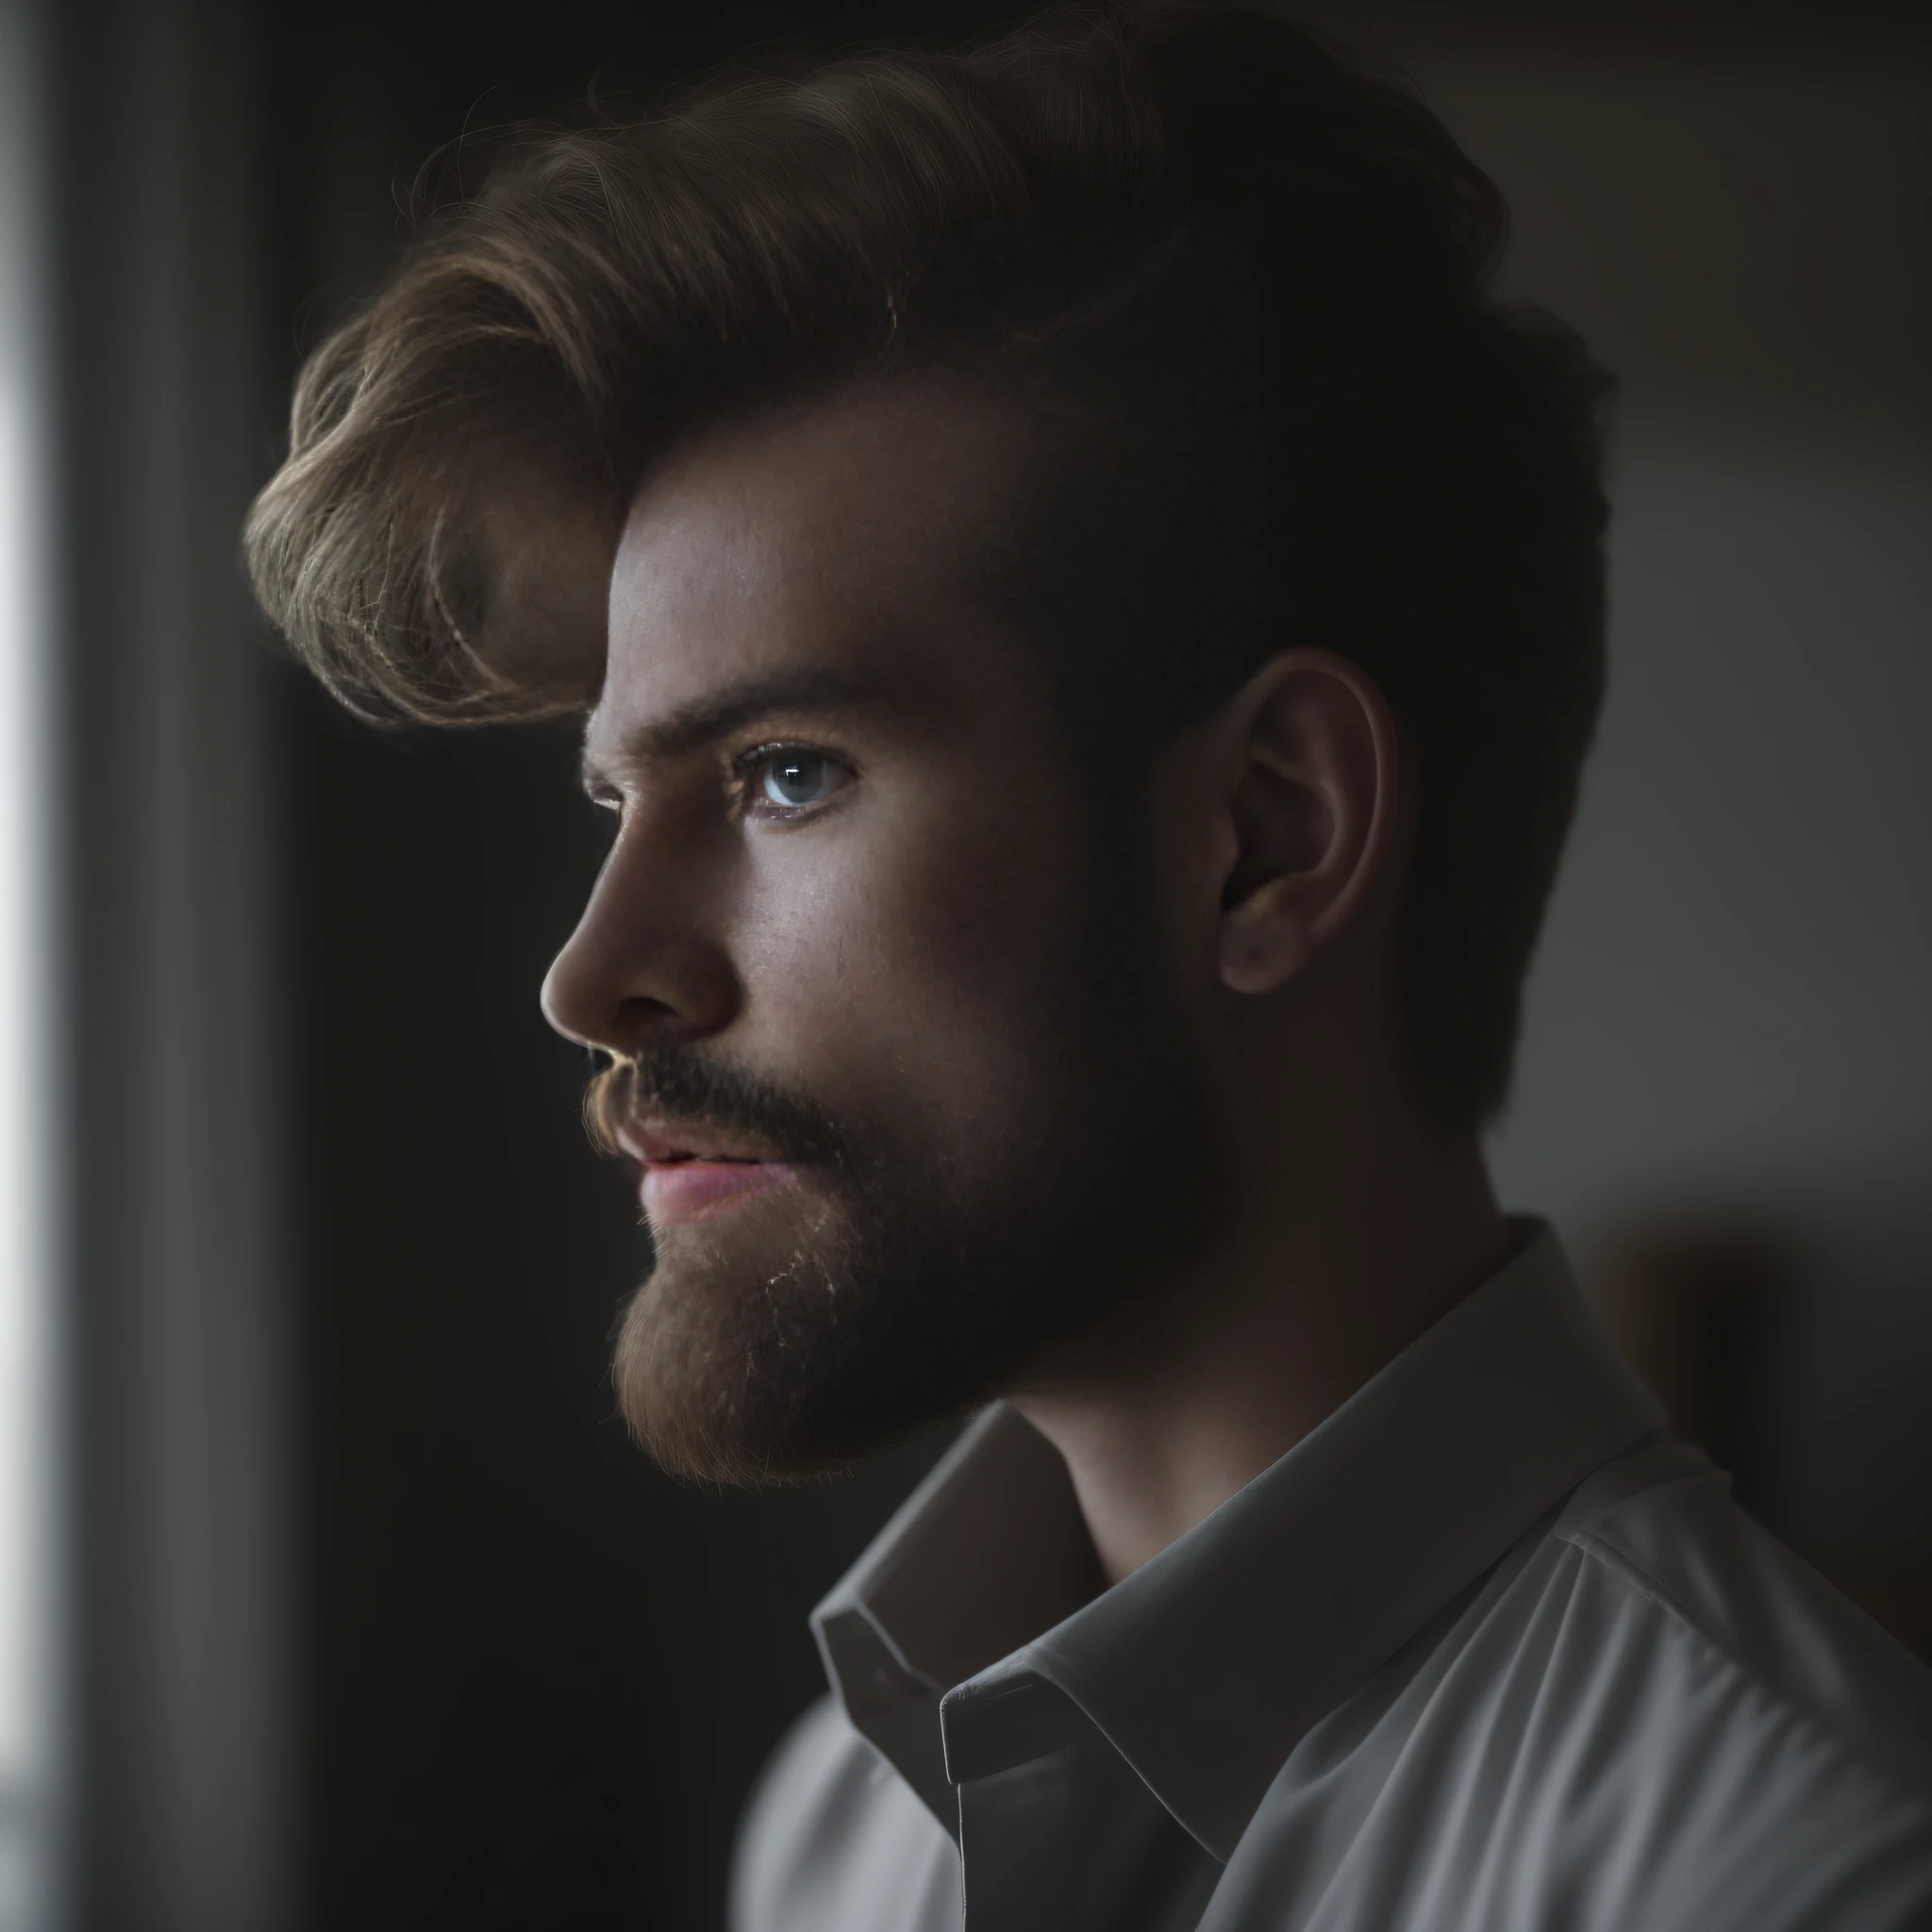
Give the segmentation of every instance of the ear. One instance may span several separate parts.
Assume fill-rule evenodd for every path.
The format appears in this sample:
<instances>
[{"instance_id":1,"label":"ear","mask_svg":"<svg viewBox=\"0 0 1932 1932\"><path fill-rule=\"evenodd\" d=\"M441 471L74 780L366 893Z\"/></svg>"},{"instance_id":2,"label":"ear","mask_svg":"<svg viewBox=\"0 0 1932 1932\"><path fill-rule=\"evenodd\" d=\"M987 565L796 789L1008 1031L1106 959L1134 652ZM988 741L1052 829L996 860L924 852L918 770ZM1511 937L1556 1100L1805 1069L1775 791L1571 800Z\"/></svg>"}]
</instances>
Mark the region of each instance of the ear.
<instances>
[{"instance_id":1,"label":"ear","mask_svg":"<svg viewBox=\"0 0 1932 1932\"><path fill-rule=\"evenodd\" d=\"M1266 993L1285 984L1357 914L1388 861L1394 839L1401 770L1399 735L1380 689L1354 662L1325 650L1292 650L1274 658L1249 682L1225 716L1219 969L1222 983L1237 992Z\"/></svg>"}]
</instances>

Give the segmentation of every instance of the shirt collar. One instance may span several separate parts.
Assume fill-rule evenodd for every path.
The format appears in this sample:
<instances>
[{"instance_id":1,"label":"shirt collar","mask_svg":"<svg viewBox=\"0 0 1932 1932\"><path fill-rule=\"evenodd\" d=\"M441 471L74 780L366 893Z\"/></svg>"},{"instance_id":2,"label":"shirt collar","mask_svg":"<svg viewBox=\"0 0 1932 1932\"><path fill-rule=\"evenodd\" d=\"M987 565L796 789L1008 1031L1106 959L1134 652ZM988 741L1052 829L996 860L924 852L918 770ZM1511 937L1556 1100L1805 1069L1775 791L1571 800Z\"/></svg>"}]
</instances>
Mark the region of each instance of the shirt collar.
<instances>
[{"instance_id":1,"label":"shirt collar","mask_svg":"<svg viewBox=\"0 0 1932 1932\"><path fill-rule=\"evenodd\" d=\"M1289 1453L1159 1556L1106 1591L1059 1456L1012 1410L998 1405L974 1424L813 1615L826 1668L852 1718L951 1829L958 1814L947 1770L986 1763L1024 1686L1045 1683L1078 1708L1199 1842L1224 1860L1294 1743L1600 1464L1662 1424L1657 1406L1623 1365L1577 1292L1555 1236L1534 1229L1511 1262L1408 1346Z\"/></svg>"}]
</instances>

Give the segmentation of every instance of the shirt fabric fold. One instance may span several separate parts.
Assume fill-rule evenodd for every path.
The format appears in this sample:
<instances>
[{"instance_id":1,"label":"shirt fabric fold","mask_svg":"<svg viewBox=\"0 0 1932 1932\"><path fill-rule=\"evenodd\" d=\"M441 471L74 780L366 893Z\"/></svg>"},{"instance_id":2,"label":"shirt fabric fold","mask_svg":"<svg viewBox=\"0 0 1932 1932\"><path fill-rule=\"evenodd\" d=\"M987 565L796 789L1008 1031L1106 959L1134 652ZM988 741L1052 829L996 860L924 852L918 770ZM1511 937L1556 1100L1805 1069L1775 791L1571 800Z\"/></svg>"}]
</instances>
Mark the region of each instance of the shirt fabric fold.
<instances>
[{"instance_id":1,"label":"shirt fabric fold","mask_svg":"<svg viewBox=\"0 0 1932 1932\"><path fill-rule=\"evenodd\" d=\"M1282 1458L1162 1554L1106 1590L1059 1456L1011 1409L997 1406L972 1424L813 1616L834 1695L807 1714L773 1760L749 1808L733 1877L734 1932L1437 1932L1440 1927L1674 1929L1932 1926L1932 1675L1766 1535L1730 1501L1727 1479L1672 1435L1578 1295L1554 1235L1532 1229L1509 1264L1435 1324Z\"/></svg>"}]
</instances>

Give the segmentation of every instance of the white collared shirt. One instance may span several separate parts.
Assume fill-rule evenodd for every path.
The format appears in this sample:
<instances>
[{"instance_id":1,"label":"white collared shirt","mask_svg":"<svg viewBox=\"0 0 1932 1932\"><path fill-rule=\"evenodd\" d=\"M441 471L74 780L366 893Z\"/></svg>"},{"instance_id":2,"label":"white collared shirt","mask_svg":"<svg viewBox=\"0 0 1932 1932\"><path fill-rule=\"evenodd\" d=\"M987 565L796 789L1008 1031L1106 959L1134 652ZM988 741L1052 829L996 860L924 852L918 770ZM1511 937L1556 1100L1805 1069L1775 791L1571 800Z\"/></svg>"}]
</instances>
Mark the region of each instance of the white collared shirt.
<instances>
[{"instance_id":1,"label":"white collared shirt","mask_svg":"<svg viewBox=\"0 0 1932 1932\"><path fill-rule=\"evenodd\" d=\"M1932 1675L1735 1507L1724 1475L1670 1434L1580 1300L1554 1236L1543 1231L1275 1464L1150 1563L1104 1591L1062 1462L1017 1414L996 1407L969 1430L813 1616L835 1695L808 1712L774 1757L747 1813L733 1882L733 1932L1781 1932L1932 1927Z\"/></svg>"}]
</instances>

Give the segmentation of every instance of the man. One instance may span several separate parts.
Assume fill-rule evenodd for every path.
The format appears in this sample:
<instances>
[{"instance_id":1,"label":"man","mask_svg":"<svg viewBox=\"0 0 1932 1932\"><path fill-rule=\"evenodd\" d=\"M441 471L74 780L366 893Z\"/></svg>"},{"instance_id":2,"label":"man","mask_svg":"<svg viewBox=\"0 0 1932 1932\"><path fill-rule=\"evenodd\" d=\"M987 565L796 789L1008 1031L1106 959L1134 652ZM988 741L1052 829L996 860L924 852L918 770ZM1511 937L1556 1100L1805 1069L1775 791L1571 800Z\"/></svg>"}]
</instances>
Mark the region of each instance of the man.
<instances>
[{"instance_id":1,"label":"man","mask_svg":"<svg viewBox=\"0 0 1932 1932\"><path fill-rule=\"evenodd\" d=\"M655 1257L616 1349L625 1414L666 1468L741 1483L832 1471L934 1419L984 1411L815 1619L833 1690L780 1748L746 1821L733 1909L743 1929L1011 1928L1893 1927L1932 1923L1932 1685L1913 1662L1757 1529L1610 1357L1545 1229L1498 1213L1478 1141L1507 1091L1521 988L1602 687L1601 376L1564 330L1488 295L1504 214L1493 190L1424 108L1269 15L1210 7L1058 17L958 56L877 55L702 92L640 124L528 140L303 373L289 461L257 505L248 541L264 603L331 687L370 713L451 720L585 711L585 785L614 816L609 858L543 993L553 1023L608 1056L591 1123L636 1167Z\"/></svg>"}]
</instances>

